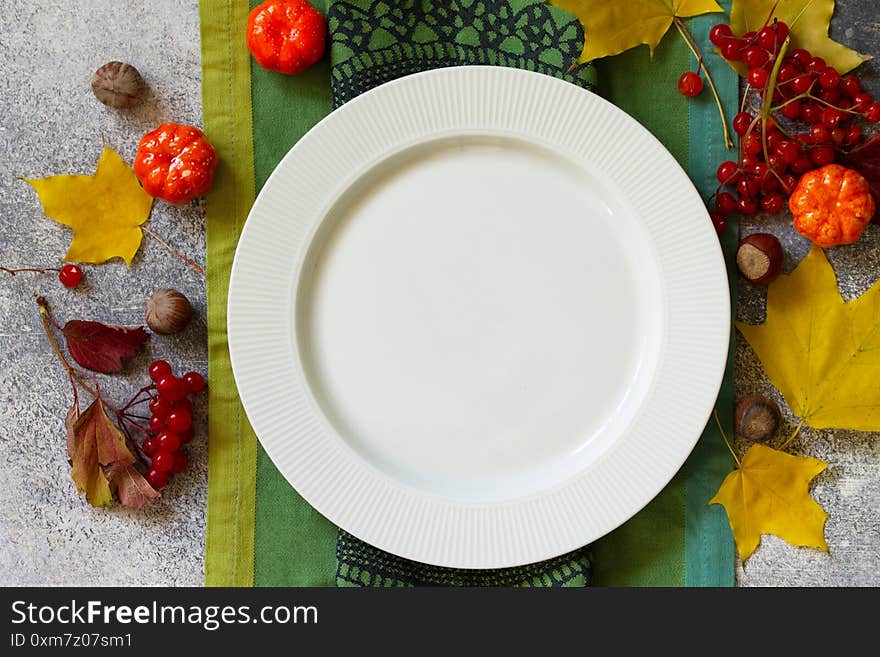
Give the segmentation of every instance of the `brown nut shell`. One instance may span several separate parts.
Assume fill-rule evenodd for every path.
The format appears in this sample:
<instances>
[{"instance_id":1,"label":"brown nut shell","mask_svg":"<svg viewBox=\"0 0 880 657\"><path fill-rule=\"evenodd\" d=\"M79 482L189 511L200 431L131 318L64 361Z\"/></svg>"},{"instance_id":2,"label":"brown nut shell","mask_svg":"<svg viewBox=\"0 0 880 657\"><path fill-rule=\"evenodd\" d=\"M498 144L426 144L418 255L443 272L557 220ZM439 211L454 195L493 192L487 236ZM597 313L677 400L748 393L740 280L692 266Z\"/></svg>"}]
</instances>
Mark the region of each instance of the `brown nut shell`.
<instances>
[{"instance_id":1,"label":"brown nut shell","mask_svg":"<svg viewBox=\"0 0 880 657\"><path fill-rule=\"evenodd\" d=\"M181 292L168 288L164 288L153 293L147 302L146 311L146 323L153 332L165 335L177 333L182 330L190 323L192 316L192 307L189 301Z\"/></svg>"},{"instance_id":2,"label":"brown nut shell","mask_svg":"<svg viewBox=\"0 0 880 657\"><path fill-rule=\"evenodd\" d=\"M766 233L754 233L742 239L739 244L736 255L737 266L744 277L753 285L762 286L768 285L776 279L781 272L784 256L780 242L774 235Z\"/></svg>"},{"instance_id":3,"label":"brown nut shell","mask_svg":"<svg viewBox=\"0 0 880 657\"><path fill-rule=\"evenodd\" d=\"M92 90L99 101L108 106L120 109L130 108L138 104L143 96L144 81L137 69L129 64L116 61L111 61L101 67L94 73L91 83Z\"/></svg>"},{"instance_id":4,"label":"brown nut shell","mask_svg":"<svg viewBox=\"0 0 880 657\"><path fill-rule=\"evenodd\" d=\"M738 404L735 411L735 429L737 434L749 440L756 441L765 441L776 435L781 422L781 416L778 406L773 400L761 396L754 395L743 398Z\"/></svg>"}]
</instances>

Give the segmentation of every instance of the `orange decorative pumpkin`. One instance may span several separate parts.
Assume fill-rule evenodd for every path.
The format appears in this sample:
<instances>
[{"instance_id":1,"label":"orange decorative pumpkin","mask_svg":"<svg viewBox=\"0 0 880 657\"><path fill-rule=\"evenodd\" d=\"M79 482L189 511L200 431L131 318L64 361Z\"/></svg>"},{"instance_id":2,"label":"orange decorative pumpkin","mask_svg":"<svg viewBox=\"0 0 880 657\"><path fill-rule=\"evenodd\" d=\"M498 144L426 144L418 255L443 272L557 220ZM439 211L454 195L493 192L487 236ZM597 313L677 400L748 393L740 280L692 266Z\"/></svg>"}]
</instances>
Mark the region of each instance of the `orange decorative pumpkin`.
<instances>
[{"instance_id":1,"label":"orange decorative pumpkin","mask_svg":"<svg viewBox=\"0 0 880 657\"><path fill-rule=\"evenodd\" d=\"M875 208L869 185L865 178L857 172L837 164L831 164L803 174L789 200L789 204L796 230L819 246L828 247L853 243L859 239L874 213Z\"/></svg>"}]
</instances>

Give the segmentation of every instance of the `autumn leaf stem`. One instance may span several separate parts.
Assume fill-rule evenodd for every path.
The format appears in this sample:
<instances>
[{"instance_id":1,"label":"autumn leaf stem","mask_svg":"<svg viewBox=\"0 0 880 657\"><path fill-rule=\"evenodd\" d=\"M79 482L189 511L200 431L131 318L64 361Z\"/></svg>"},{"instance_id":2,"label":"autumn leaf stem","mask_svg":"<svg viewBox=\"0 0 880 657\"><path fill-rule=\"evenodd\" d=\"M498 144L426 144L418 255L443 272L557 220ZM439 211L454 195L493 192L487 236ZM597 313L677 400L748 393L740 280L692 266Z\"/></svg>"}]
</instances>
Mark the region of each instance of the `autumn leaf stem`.
<instances>
[{"instance_id":1,"label":"autumn leaf stem","mask_svg":"<svg viewBox=\"0 0 880 657\"><path fill-rule=\"evenodd\" d=\"M698 44L687 26L680 18L676 16L673 21L679 33L694 56L698 60L698 65L704 74L708 83L718 109L722 124L725 145L727 149L733 148L734 144L730 135L727 121L722 103L713 79L703 60L703 57Z\"/></svg>"},{"instance_id":2,"label":"autumn leaf stem","mask_svg":"<svg viewBox=\"0 0 880 657\"><path fill-rule=\"evenodd\" d=\"M78 384L96 400L101 400L103 405L114 412L118 413L121 412L102 398L96 380L94 386L84 379L80 372L69 363L60 348L52 332L51 327L55 324L51 316L46 299L40 295L34 294L38 304L44 330L55 354L70 378Z\"/></svg>"},{"instance_id":3,"label":"autumn leaf stem","mask_svg":"<svg viewBox=\"0 0 880 657\"><path fill-rule=\"evenodd\" d=\"M781 451L786 449L794 440L799 434L801 429L805 422L805 419L802 418L796 427L793 432L778 449Z\"/></svg>"},{"instance_id":4,"label":"autumn leaf stem","mask_svg":"<svg viewBox=\"0 0 880 657\"><path fill-rule=\"evenodd\" d=\"M722 437L728 449L733 457L737 467L740 468L741 466L741 462L734 450L732 445L727 436L723 428L718 416L717 407L713 411L713 415Z\"/></svg>"},{"instance_id":5,"label":"autumn leaf stem","mask_svg":"<svg viewBox=\"0 0 880 657\"><path fill-rule=\"evenodd\" d=\"M204 271L201 266L172 247L149 228L145 226L141 226L142 231L151 237L172 254L179 258L194 268L199 273L203 275Z\"/></svg>"},{"instance_id":6,"label":"autumn leaf stem","mask_svg":"<svg viewBox=\"0 0 880 657\"><path fill-rule=\"evenodd\" d=\"M44 268L35 267L17 268L8 268L0 265L0 270L9 274L14 277L18 273L30 272L41 273L45 273L50 271L55 272L60 272L59 268L44 267Z\"/></svg>"}]
</instances>

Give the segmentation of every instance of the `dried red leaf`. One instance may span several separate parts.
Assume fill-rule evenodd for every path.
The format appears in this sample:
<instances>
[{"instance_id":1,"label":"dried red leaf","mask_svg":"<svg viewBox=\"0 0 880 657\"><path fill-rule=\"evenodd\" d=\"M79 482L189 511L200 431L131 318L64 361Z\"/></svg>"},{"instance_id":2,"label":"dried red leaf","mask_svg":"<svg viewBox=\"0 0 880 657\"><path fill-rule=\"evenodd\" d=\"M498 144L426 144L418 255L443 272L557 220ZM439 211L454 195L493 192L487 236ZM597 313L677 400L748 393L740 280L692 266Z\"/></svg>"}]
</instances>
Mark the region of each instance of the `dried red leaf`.
<instances>
[{"instance_id":1,"label":"dried red leaf","mask_svg":"<svg viewBox=\"0 0 880 657\"><path fill-rule=\"evenodd\" d=\"M71 356L80 366L102 373L112 373L121 371L123 367L122 359L136 355L148 336L143 327L127 327L90 321L72 320L65 324L62 330Z\"/></svg>"},{"instance_id":2,"label":"dried red leaf","mask_svg":"<svg viewBox=\"0 0 880 657\"><path fill-rule=\"evenodd\" d=\"M107 472L112 487L115 491L120 503L125 506L137 509L149 504L160 497L160 493L152 487L134 465L127 465L123 467L112 466Z\"/></svg>"},{"instance_id":3,"label":"dried red leaf","mask_svg":"<svg viewBox=\"0 0 880 657\"><path fill-rule=\"evenodd\" d=\"M847 154L844 161L845 165L859 172L869 183L875 202L875 213L873 219L875 223L880 221L880 132L862 145Z\"/></svg>"},{"instance_id":4,"label":"dried red leaf","mask_svg":"<svg viewBox=\"0 0 880 657\"><path fill-rule=\"evenodd\" d=\"M109 481L102 466L122 467L135 463L135 458L128 449L124 435L108 416L101 399L96 399L78 418L73 425L73 434L71 459L72 463L72 476L80 493L85 493L89 503L95 506L105 506L114 501Z\"/></svg>"},{"instance_id":5,"label":"dried red leaf","mask_svg":"<svg viewBox=\"0 0 880 657\"><path fill-rule=\"evenodd\" d=\"M76 400L68 412L65 418L65 425L67 433L67 447L69 458L72 459L74 450L75 438L74 427L80 415L80 410L78 402Z\"/></svg>"}]
</instances>

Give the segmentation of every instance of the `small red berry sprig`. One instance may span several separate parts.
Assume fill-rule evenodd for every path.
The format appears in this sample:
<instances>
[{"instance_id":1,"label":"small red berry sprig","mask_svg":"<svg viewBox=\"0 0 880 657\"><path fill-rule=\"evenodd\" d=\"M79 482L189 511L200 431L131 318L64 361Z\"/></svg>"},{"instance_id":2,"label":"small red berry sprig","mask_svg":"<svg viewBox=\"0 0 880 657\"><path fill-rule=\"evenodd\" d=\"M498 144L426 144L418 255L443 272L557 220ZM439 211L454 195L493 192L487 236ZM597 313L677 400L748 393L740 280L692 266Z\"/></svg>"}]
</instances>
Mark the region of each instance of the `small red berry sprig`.
<instances>
[{"instance_id":1,"label":"small red berry sprig","mask_svg":"<svg viewBox=\"0 0 880 657\"><path fill-rule=\"evenodd\" d=\"M728 24L718 24L710 30L710 40L727 60L743 62L749 70L747 75L748 87L743 97L743 107L733 120L733 128L739 137L738 159L722 162L715 171L719 186L714 193L715 205L711 218L719 233L724 230L727 216L736 213L747 217L761 211L772 215L781 211L804 173L842 159L866 140L861 122L876 123L880 120L880 103L862 89L859 78L853 74L842 76L822 59L801 48L790 50L791 38L789 26L771 15L760 29L737 37Z\"/></svg>"},{"instance_id":2,"label":"small red berry sprig","mask_svg":"<svg viewBox=\"0 0 880 657\"><path fill-rule=\"evenodd\" d=\"M61 268L43 267L35 267L11 268L0 266L0 271L7 273L14 277L15 275L28 272L37 273L58 272L59 281L67 288L75 288L83 281L83 270L78 264L72 263L66 263Z\"/></svg>"},{"instance_id":3,"label":"small red berry sprig","mask_svg":"<svg viewBox=\"0 0 880 657\"><path fill-rule=\"evenodd\" d=\"M143 429L145 436L140 447L151 463L145 477L152 487L158 490L167 485L171 475L183 472L189 463L184 447L194 438L191 395L197 394L205 388L205 379L198 372L189 372L178 378L174 374L171 366L166 360L156 360L149 367L149 375L154 383L143 390L147 392L146 402L150 411L148 428Z\"/></svg>"}]
</instances>

